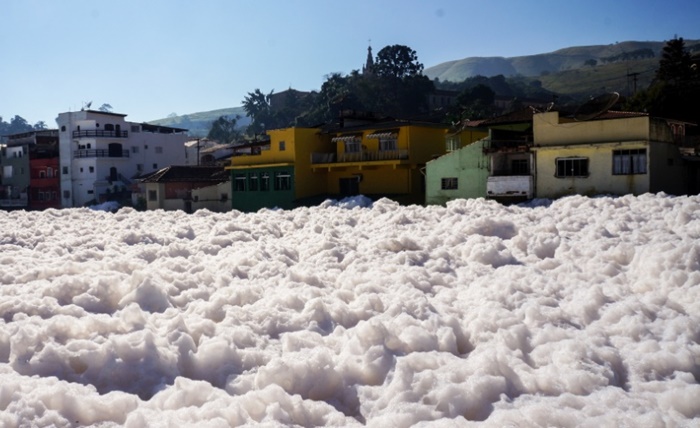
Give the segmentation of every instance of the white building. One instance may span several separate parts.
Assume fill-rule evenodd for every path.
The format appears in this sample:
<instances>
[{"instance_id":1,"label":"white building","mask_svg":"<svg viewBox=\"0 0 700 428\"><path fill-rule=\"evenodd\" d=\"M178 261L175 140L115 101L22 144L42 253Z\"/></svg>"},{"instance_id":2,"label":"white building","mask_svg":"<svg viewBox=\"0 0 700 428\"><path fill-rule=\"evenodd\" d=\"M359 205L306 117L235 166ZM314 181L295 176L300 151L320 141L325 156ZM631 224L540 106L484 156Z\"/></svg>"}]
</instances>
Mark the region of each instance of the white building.
<instances>
[{"instance_id":1,"label":"white building","mask_svg":"<svg viewBox=\"0 0 700 428\"><path fill-rule=\"evenodd\" d=\"M187 130L141 123L129 122L125 120L126 115L92 110L83 110L76 112L61 113L56 120L59 128L59 148L61 179L61 193L62 207L78 207L94 201L99 203L107 194L128 190L134 177L171 165L183 165L186 161L184 142L188 140Z\"/></svg>"}]
</instances>

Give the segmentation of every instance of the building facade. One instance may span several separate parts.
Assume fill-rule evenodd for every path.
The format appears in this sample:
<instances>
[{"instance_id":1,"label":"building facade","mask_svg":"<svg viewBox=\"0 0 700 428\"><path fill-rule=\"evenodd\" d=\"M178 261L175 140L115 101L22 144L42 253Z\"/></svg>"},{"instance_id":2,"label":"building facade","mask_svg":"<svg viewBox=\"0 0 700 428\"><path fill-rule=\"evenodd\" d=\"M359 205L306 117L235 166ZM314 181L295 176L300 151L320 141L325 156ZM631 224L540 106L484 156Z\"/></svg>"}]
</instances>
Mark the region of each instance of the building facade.
<instances>
[{"instance_id":1,"label":"building facade","mask_svg":"<svg viewBox=\"0 0 700 428\"><path fill-rule=\"evenodd\" d=\"M535 114L533 120L535 145L532 149L536 155L537 178L536 183L537 197L554 198L574 194L590 195L603 194L621 195L664 192L677 195L688 193L687 169L679 143L684 135L684 126L682 122L650 117L644 113L608 112L592 120L580 121L560 117L557 111Z\"/></svg>"},{"instance_id":2,"label":"building facade","mask_svg":"<svg viewBox=\"0 0 700 428\"><path fill-rule=\"evenodd\" d=\"M2 170L0 197L0 207L33 210L60 207L60 190L58 170L59 161L58 146L58 130L37 130L8 136L6 146L1 150L0 163Z\"/></svg>"},{"instance_id":3,"label":"building facade","mask_svg":"<svg viewBox=\"0 0 700 428\"><path fill-rule=\"evenodd\" d=\"M103 202L119 194L128 195L134 178L170 165L184 165L186 161L184 142L188 140L187 130L182 129L125 121L126 115L92 110L84 110L76 112L61 113L56 120L59 127L61 207L74 207Z\"/></svg>"}]
</instances>

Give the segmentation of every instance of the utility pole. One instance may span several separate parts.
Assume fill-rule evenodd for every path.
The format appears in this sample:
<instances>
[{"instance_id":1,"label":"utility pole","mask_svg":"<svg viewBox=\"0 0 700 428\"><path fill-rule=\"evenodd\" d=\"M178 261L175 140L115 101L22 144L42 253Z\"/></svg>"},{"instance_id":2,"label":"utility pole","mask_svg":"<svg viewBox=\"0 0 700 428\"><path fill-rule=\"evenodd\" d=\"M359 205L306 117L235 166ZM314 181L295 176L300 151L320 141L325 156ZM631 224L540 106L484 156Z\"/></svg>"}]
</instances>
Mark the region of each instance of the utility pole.
<instances>
[{"instance_id":1,"label":"utility pole","mask_svg":"<svg viewBox=\"0 0 700 428\"><path fill-rule=\"evenodd\" d=\"M635 95L637 90L637 77L640 73L639 72L635 72L631 73L628 71L627 75L628 81L628 85L629 83L629 78L632 77L633 83L633 95Z\"/></svg>"}]
</instances>

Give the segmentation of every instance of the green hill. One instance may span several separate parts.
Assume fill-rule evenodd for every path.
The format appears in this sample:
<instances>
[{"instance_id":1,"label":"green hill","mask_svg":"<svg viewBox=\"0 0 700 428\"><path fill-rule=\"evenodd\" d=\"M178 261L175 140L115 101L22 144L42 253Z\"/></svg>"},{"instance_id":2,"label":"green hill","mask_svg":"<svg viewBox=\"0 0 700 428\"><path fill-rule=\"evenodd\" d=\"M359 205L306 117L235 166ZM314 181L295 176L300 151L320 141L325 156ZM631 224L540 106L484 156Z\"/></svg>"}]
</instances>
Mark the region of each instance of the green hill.
<instances>
[{"instance_id":1,"label":"green hill","mask_svg":"<svg viewBox=\"0 0 700 428\"><path fill-rule=\"evenodd\" d=\"M154 120L149 122L150 124L174 127L188 129L190 136L197 137L205 137L209 131L213 122L222 116L229 117L241 116L237 123L238 126L244 128L250 123L250 119L246 115L245 110L241 107L233 107L181 115L170 116L166 118Z\"/></svg>"}]
</instances>

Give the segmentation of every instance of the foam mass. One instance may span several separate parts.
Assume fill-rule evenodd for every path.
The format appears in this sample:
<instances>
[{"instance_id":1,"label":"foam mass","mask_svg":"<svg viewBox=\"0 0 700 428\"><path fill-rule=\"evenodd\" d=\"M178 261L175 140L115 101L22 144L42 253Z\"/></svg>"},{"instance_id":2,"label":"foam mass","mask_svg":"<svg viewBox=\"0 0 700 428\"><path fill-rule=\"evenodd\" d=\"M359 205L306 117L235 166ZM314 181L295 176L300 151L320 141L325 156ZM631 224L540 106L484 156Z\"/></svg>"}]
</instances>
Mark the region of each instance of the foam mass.
<instances>
[{"instance_id":1,"label":"foam mass","mask_svg":"<svg viewBox=\"0 0 700 428\"><path fill-rule=\"evenodd\" d=\"M136 211L124 208L112 213L87 209L0 212L0 425L6 427L37 426L224 426L254 424L294 426L408 426L419 424L474 426L691 426L700 413L700 198L659 195L613 198L572 197L508 207L486 200L456 200L443 207L400 206L389 200L328 201L319 207L239 213Z\"/></svg>"}]
</instances>

